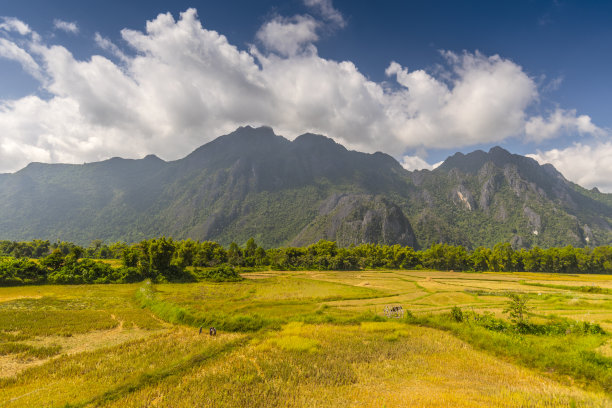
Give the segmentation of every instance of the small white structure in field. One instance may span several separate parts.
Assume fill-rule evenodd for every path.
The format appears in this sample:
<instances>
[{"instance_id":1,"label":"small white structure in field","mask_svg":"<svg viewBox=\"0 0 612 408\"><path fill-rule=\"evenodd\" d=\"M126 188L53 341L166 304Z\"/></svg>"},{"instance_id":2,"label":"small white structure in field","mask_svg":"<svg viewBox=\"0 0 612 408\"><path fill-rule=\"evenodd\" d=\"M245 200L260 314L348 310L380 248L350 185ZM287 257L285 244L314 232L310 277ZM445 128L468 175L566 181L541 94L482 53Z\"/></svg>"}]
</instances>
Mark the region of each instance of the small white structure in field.
<instances>
[{"instance_id":1,"label":"small white structure in field","mask_svg":"<svg viewBox=\"0 0 612 408\"><path fill-rule=\"evenodd\" d=\"M394 306L390 305L386 305L384 309L384 313L387 318L403 318L404 316L404 310L402 306L398 305Z\"/></svg>"}]
</instances>

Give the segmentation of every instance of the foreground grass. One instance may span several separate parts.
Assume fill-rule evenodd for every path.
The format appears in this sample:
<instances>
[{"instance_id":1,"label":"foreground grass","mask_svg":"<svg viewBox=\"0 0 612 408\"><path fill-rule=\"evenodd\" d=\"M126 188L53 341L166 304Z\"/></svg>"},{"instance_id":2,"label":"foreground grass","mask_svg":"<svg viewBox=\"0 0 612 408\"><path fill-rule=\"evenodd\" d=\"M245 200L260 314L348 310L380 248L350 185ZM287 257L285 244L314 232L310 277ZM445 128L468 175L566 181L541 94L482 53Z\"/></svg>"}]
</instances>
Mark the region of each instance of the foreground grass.
<instances>
[{"instance_id":1,"label":"foreground grass","mask_svg":"<svg viewBox=\"0 0 612 408\"><path fill-rule=\"evenodd\" d=\"M598 348L608 340L609 336L593 334L575 333L564 335L534 335L492 330L467 321L461 323L454 321L447 315L432 315L409 320L415 323L449 331L459 338L482 350L486 350L499 357L508 358L525 366L537 369L565 382L572 384L576 383L587 389L600 390L612 395L612 359L597 352Z\"/></svg>"},{"instance_id":2,"label":"foreground grass","mask_svg":"<svg viewBox=\"0 0 612 408\"><path fill-rule=\"evenodd\" d=\"M114 400L148 385L173 376L179 376L186 371L237 346L241 340L241 335L225 335L213 340L198 335L193 331L177 329L166 333L155 335L149 338L125 343L118 346L58 358L44 365L32 368L14 377L0 380L0 401L5 401L4 406L62 406L68 404L75 406L100 405Z\"/></svg>"},{"instance_id":3,"label":"foreground grass","mask_svg":"<svg viewBox=\"0 0 612 408\"><path fill-rule=\"evenodd\" d=\"M7 288L0 289L0 377L11 377L29 368L43 364L50 358L92 350L110 346L134 339L144 337L164 329L164 324L148 311L141 309L133 299L133 294L138 286L132 285L116 285L115 290L109 290L102 285L89 285L87 286L46 286Z\"/></svg>"},{"instance_id":4,"label":"foreground grass","mask_svg":"<svg viewBox=\"0 0 612 408\"><path fill-rule=\"evenodd\" d=\"M256 407L283 406L302 407L383 406L612 406L610 398L609 335L577 335L533 336L494 331L469 323L456 323L446 317L451 307L458 305L467 311L503 317L508 291L529 295L533 321L546 321L551 314L596 322L609 331L612 326L612 296L604 289L575 289L586 287L611 288L612 277L600 276L593 283L583 276L551 276L543 274L475 274L419 271L299 272L249 272L245 281L224 283L52 286L0 288L0 406L173 406ZM388 322L381 315L384 305L401 305L415 314L414 320ZM217 338L197 334L201 325L214 325L220 331Z\"/></svg>"},{"instance_id":5,"label":"foreground grass","mask_svg":"<svg viewBox=\"0 0 612 408\"><path fill-rule=\"evenodd\" d=\"M272 332L256 337L247 345L219 359L191 370L181 377L169 378L139 390L113 402L111 406L124 407L151 406L282 407L319 407L446 406L465 407L488 406L568 406L605 406L609 402L604 395L591 393L565 386L475 350L446 332L391 322L366 322L359 325L347 326L290 323L279 332Z\"/></svg>"}]
</instances>

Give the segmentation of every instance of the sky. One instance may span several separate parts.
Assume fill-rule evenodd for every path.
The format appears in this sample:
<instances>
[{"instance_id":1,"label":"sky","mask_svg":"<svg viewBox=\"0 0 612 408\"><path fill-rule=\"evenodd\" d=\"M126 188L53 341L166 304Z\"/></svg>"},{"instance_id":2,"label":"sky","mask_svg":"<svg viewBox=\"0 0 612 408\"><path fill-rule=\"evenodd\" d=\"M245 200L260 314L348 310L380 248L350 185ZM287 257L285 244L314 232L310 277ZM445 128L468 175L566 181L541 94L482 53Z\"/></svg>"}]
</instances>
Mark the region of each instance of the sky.
<instances>
[{"instance_id":1,"label":"sky","mask_svg":"<svg viewBox=\"0 0 612 408\"><path fill-rule=\"evenodd\" d=\"M290 140L305 132L321 133L354 150L389 153L408 169L433 168L451 154L498 146L555 166L570 180L584 186L612 193L612 2L548 0L478 1L305 0L147 1L0 0L0 173L17 171L31 162L85 163L115 157L140 158L152 153L168 161L181 158L199 146L244 125L267 125Z\"/></svg>"}]
</instances>

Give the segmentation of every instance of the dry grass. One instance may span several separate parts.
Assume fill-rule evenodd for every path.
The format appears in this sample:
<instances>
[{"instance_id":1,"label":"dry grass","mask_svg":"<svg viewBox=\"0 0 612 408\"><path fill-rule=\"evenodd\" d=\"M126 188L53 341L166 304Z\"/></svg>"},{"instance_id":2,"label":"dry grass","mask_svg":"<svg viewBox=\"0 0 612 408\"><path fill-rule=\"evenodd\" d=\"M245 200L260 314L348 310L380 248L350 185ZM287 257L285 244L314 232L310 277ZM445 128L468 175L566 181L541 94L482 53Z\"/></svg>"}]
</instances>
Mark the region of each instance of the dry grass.
<instances>
[{"instance_id":1,"label":"dry grass","mask_svg":"<svg viewBox=\"0 0 612 408\"><path fill-rule=\"evenodd\" d=\"M161 406L186 407L192 406L219 407L313 407L452 406L456 407L509 406L559 407L568 406L605 406L611 402L604 396L561 385L527 369L520 368L475 350L448 334L436 330L395 323L367 323L360 326L303 325L294 323L287 326L280 332L251 343L219 360L193 370L180 378L173 378L140 390L114 402L116 407ZM315 351L307 347L285 347L287 343L308 344L315 344Z\"/></svg>"},{"instance_id":2,"label":"dry grass","mask_svg":"<svg viewBox=\"0 0 612 408\"><path fill-rule=\"evenodd\" d=\"M585 293L567 288L534 287L523 283L609 287L612 277L533 274L431 272L427 271L279 272L246 273L247 281L221 284L205 283L156 285L158 299L197 314L255 315L285 323L280 330L265 330L245 335L220 332L217 338L197 334L197 328L175 327L156 318L133 297L141 285L36 286L0 289L0 343L32 348L60 347L58 356L26 358L16 353L0 356L0 407L78 406L239 407L316 407L449 406L464 407L497 406L561 407L580 406L612 406L609 396L572 386L572 380L524 368L475 349L447 332L398 322L360 322L358 316L364 312L382 313L383 306L396 303L418 315L447 312L454 306L481 313L488 311L502 318L508 291L529 293L535 320L553 314L599 323L612 332L612 295ZM611 356L609 340L604 345L593 343L595 353Z\"/></svg>"},{"instance_id":3,"label":"dry grass","mask_svg":"<svg viewBox=\"0 0 612 408\"><path fill-rule=\"evenodd\" d=\"M21 407L26 406L61 406L69 403L77 405L102 404L148 383L179 375L184 371L198 365L200 355L213 356L222 351L225 346L238 339L240 335L222 335L212 339L207 336L199 336L196 330L175 329L165 333L153 334L146 338L127 342L114 346L72 355L66 355L25 371L18 375L0 382L0 400L5 402L3 406Z\"/></svg>"}]
</instances>

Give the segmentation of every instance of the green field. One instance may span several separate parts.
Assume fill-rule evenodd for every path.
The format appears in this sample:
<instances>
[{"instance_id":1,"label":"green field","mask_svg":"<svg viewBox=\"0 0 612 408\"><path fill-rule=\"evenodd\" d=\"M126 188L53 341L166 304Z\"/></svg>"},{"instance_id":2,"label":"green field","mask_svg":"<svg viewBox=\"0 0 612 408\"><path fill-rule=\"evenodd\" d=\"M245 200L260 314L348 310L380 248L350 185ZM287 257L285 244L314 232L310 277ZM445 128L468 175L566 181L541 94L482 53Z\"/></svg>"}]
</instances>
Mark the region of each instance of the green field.
<instances>
[{"instance_id":1,"label":"green field","mask_svg":"<svg viewBox=\"0 0 612 408\"><path fill-rule=\"evenodd\" d=\"M270 407L274 406L325 407L465 406L594 407L612 406L612 296L612 275L564 275L521 273L464 273L427 271L287 272L245 272L243 282L219 283L23 286L0 289L0 407L49 406ZM515 332L505 312L511 292L527 296L532 327L553 328L558 331L539 334ZM383 309L400 304L408 312L403 320L383 318ZM452 320L450 310L459 306L464 316L462 321ZM205 334L210 324L218 328L218 336L213 338Z\"/></svg>"}]
</instances>

